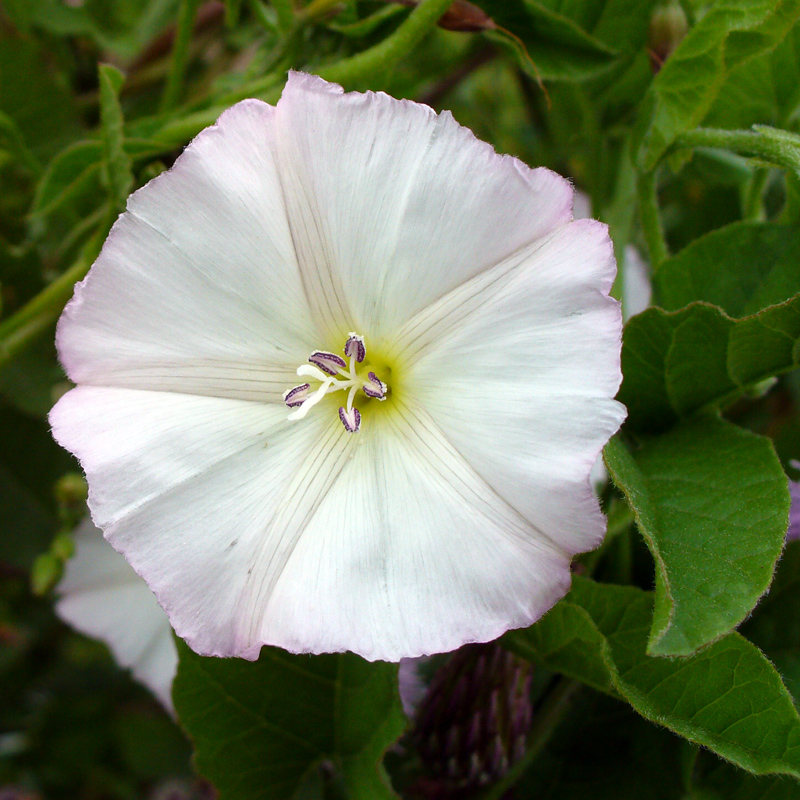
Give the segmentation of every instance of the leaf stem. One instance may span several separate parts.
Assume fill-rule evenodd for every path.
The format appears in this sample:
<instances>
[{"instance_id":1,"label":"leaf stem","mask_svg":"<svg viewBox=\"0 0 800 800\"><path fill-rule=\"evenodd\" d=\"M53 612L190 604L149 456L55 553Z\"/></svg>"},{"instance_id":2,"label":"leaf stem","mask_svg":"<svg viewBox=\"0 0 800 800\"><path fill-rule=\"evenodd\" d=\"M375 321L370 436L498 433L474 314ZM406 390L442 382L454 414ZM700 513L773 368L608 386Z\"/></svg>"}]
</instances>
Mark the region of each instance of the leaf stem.
<instances>
[{"instance_id":1,"label":"leaf stem","mask_svg":"<svg viewBox=\"0 0 800 800\"><path fill-rule=\"evenodd\" d=\"M174 42L170 67L166 85L161 99L160 108L161 112L171 110L176 104L180 93L188 62L189 48L194 27L196 12L199 5L199 0L181 0L178 16L176 36Z\"/></svg>"},{"instance_id":2,"label":"leaf stem","mask_svg":"<svg viewBox=\"0 0 800 800\"><path fill-rule=\"evenodd\" d=\"M656 170L646 173L640 173L637 180L637 188L639 204L640 219L653 273L655 273L663 261L667 259L669 254L659 213L656 185Z\"/></svg>"},{"instance_id":3,"label":"leaf stem","mask_svg":"<svg viewBox=\"0 0 800 800\"><path fill-rule=\"evenodd\" d=\"M534 712L533 722L528 737L528 746L522 758L514 764L504 776L481 796L480 800L501 800L537 759L554 734L568 709L574 696L582 687L582 683L562 676L546 697L540 708Z\"/></svg>"},{"instance_id":4,"label":"leaf stem","mask_svg":"<svg viewBox=\"0 0 800 800\"><path fill-rule=\"evenodd\" d=\"M672 151L687 148L708 148L725 149L745 156L757 158L779 167L796 170L800 170L800 136L783 130L763 125L754 125L752 130L731 130L704 128L698 128L684 133L678 136L670 149Z\"/></svg>"},{"instance_id":5,"label":"leaf stem","mask_svg":"<svg viewBox=\"0 0 800 800\"><path fill-rule=\"evenodd\" d=\"M745 189L742 204L743 219L758 221L765 219L763 200L764 191L770 175L770 170L764 167L759 167L755 171L752 177L748 182Z\"/></svg>"},{"instance_id":6,"label":"leaf stem","mask_svg":"<svg viewBox=\"0 0 800 800\"><path fill-rule=\"evenodd\" d=\"M317 73L324 79L342 84L348 84L364 76L384 73L412 50L432 28L452 3L452 0L423 0L410 14L404 22L387 38L373 47L340 62L320 68Z\"/></svg>"},{"instance_id":7,"label":"leaf stem","mask_svg":"<svg viewBox=\"0 0 800 800\"><path fill-rule=\"evenodd\" d=\"M0 324L0 368L4 367L21 351L34 341L36 337L55 322L73 291L75 282L84 277L99 252L108 230L109 225L103 224L87 242L72 266L15 313Z\"/></svg>"}]
</instances>

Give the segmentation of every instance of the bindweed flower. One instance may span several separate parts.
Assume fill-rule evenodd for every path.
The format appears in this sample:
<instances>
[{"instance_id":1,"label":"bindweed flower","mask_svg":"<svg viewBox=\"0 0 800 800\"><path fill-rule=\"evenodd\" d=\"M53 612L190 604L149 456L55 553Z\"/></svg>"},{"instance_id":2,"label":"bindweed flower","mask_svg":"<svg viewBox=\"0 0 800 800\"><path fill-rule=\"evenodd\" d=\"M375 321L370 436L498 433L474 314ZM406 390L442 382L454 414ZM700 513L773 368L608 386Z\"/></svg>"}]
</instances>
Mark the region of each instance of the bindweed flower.
<instances>
[{"instance_id":1,"label":"bindweed flower","mask_svg":"<svg viewBox=\"0 0 800 800\"><path fill-rule=\"evenodd\" d=\"M192 142L172 168L135 193L60 321L57 336L61 362L77 386L60 399L50 416L55 438L80 458L88 479L93 519L153 589L178 633L199 653L255 659L264 643L297 652L354 651L369 659L394 660L494 639L507 629L532 624L568 590L571 555L598 546L605 523L589 481L590 467L625 415L613 398L620 382L620 310L608 295L616 270L605 225L571 219L572 189L566 179L494 152L446 114L380 93L348 93L315 77L293 72L276 108L255 100L238 103Z\"/></svg>"},{"instance_id":2,"label":"bindweed flower","mask_svg":"<svg viewBox=\"0 0 800 800\"><path fill-rule=\"evenodd\" d=\"M106 644L120 665L131 669L135 678L147 686L168 710L172 709L171 688L177 667L177 654L168 618L145 583L118 552L104 538L87 516L74 531L75 554L66 564L64 575L57 588L59 599L56 605L56 613L75 629Z\"/></svg>"}]
</instances>

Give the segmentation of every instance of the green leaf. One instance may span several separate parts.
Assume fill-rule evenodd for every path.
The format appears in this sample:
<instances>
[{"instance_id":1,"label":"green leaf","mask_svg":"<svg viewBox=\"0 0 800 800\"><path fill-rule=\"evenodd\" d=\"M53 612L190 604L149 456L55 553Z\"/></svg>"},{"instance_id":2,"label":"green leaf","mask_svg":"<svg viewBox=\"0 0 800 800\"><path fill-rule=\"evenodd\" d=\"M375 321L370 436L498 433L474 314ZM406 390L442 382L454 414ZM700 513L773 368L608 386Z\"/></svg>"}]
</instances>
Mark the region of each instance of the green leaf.
<instances>
[{"instance_id":1,"label":"green leaf","mask_svg":"<svg viewBox=\"0 0 800 800\"><path fill-rule=\"evenodd\" d=\"M780 42L800 16L800 0L722 0L713 5L699 20L668 59L652 83L640 108L633 144L637 165L644 171L652 171L678 135L700 124L710 109L730 71L747 60L770 50Z\"/></svg>"},{"instance_id":2,"label":"green leaf","mask_svg":"<svg viewBox=\"0 0 800 800\"><path fill-rule=\"evenodd\" d=\"M623 491L635 514L637 524L657 564L654 615L647 651L653 655L686 655L730 632L748 615L769 586L782 549L788 521L789 501L785 474L769 440L714 417L707 416L683 422L664 435L651 440L631 454L617 437L605 450L606 463L617 487Z\"/></svg>"},{"instance_id":3,"label":"green leaf","mask_svg":"<svg viewBox=\"0 0 800 800\"><path fill-rule=\"evenodd\" d=\"M109 64L99 64L99 70L101 123L103 148L103 174L111 202L119 209L124 209L127 197L133 185L132 161L124 147L124 121L119 99L119 93L124 82L124 74Z\"/></svg>"},{"instance_id":4,"label":"green leaf","mask_svg":"<svg viewBox=\"0 0 800 800\"><path fill-rule=\"evenodd\" d=\"M475 0L500 28L490 36L499 39L516 53L521 67L534 77L546 80L585 80L605 72L622 59L632 56L644 45L651 8L655 4L649 0L589 0L579 3L557 0Z\"/></svg>"},{"instance_id":5,"label":"green leaf","mask_svg":"<svg viewBox=\"0 0 800 800\"><path fill-rule=\"evenodd\" d=\"M800 26L795 25L779 45L773 50L750 60L731 70L703 123L703 126L725 128L747 128L755 124L765 124L785 128L800 103Z\"/></svg>"},{"instance_id":6,"label":"green leaf","mask_svg":"<svg viewBox=\"0 0 800 800\"><path fill-rule=\"evenodd\" d=\"M796 704L800 705L800 542L792 542L787 547L779 563L774 582L768 594L760 604L753 615L742 627L742 633L764 651L782 676L787 687L795 699Z\"/></svg>"},{"instance_id":7,"label":"green leaf","mask_svg":"<svg viewBox=\"0 0 800 800\"><path fill-rule=\"evenodd\" d=\"M205 658L197 655L179 640L180 663L172 694L179 717L194 743L197 768L220 790L220 800L243 800L291 797L323 760L332 760L353 800L394 797L380 762L387 747L397 739L406 725L397 690L397 665L380 662L370 663L350 653L316 656L293 655L275 648L264 647L257 663L238 659Z\"/></svg>"},{"instance_id":8,"label":"green leaf","mask_svg":"<svg viewBox=\"0 0 800 800\"><path fill-rule=\"evenodd\" d=\"M685 800L795 800L798 796L798 788L796 783L783 777L756 777L726 763L707 753L700 753L692 771L690 791Z\"/></svg>"},{"instance_id":9,"label":"green leaf","mask_svg":"<svg viewBox=\"0 0 800 800\"><path fill-rule=\"evenodd\" d=\"M657 308L651 308L631 319L623 332L622 367L624 378L618 397L628 408L627 430L652 433L667 429L681 418L704 408L726 404L767 378L795 368L800 362L800 296L796 295L786 302L769 307L754 315L735 321L718 307L703 303L694 303L679 311L667 312Z\"/></svg>"},{"instance_id":10,"label":"green leaf","mask_svg":"<svg viewBox=\"0 0 800 800\"><path fill-rule=\"evenodd\" d=\"M800 292L800 271L796 268L800 260L800 229L793 226L742 221L716 230L694 241L678 254L663 263L653 278L658 305L667 310L677 310L695 301L702 301L719 306L731 317L741 317L754 314L772 305L783 303Z\"/></svg>"},{"instance_id":11,"label":"green leaf","mask_svg":"<svg viewBox=\"0 0 800 800\"><path fill-rule=\"evenodd\" d=\"M653 595L633 587L598 584L584 578L574 577L572 591L535 626L506 635L504 641L519 655L628 701L644 718L661 725L756 774L784 774L800 778L800 718L777 672L759 650L735 632L688 658L652 658L645 653L653 606Z\"/></svg>"}]
</instances>

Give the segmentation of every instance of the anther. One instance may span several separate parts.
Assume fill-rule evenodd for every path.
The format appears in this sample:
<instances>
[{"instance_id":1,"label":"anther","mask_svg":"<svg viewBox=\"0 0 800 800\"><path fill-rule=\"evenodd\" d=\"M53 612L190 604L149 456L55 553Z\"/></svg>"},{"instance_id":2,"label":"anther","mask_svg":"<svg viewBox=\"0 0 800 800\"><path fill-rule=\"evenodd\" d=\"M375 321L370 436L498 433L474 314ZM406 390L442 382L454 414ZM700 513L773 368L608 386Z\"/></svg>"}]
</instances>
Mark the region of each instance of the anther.
<instances>
[{"instance_id":1,"label":"anther","mask_svg":"<svg viewBox=\"0 0 800 800\"><path fill-rule=\"evenodd\" d=\"M364 341L364 337L352 332L348 334L349 337L345 345L344 350L345 355L349 358L355 358L357 363L362 363L366 355L366 350Z\"/></svg>"},{"instance_id":2,"label":"anther","mask_svg":"<svg viewBox=\"0 0 800 800\"><path fill-rule=\"evenodd\" d=\"M285 403L290 409L301 405L308 398L309 394L310 384L306 383L295 387L283 393L283 399Z\"/></svg>"},{"instance_id":3,"label":"anther","mask_svg":"<svg viewBox=\"0 0 800 800\"><path fill-rule=\"evenodd\" d=\"M334 376L338 374L339 369L343 369L347 366L345 360L339 356L335 354L323 351L316 351L309 356L308 361L322 370L329 375Z\"/></svg>"},{"instance_id":4,"label":"anther","mask_svg":"<svg viewBox=\"0 0 800 800\"><path fill-rule=\"evenodd\" d=\"M342 423L348 433L354 433L359 430L361 422L361 415L357 408L353 407L348 410L344 407L339 407L339 416Z\"/></svg>"},{"instance_id":5,"label":"anther","mask_svg":"<svg viewBox=\"0 0 800 800\"><path fill-rule=\"evenodd\" d=\"M368 372L368 382L364 384L363 389L365 395L372 398L380 400L385 400L388 389L387 385L380 380L373 371Z\"/></svg>"}]
</instances>

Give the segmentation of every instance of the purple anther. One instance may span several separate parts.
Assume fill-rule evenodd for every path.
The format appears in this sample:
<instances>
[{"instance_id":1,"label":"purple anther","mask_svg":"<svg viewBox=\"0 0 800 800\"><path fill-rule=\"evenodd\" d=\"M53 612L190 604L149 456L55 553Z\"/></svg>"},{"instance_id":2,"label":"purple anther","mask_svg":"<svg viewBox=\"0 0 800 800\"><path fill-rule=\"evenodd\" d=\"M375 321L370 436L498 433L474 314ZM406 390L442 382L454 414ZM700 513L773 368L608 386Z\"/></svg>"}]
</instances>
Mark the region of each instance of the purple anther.
<instances>
[{"instance_id":1,"label":"purple anther","mask_svg":"<svg viewBox=\"0 0 800 800\"><path fill-rule=\"evenodd\" d=\"M359 430L361 422L361 415L357 408L353 407L349 411L343 407L339 407L339 416L341 421L348 433L354 433Z\"/></svg>"},{"instance_id":2,"label":"purple anther","mask_svg":"<svg viewBox=\"0 0 800 800\"><path fill-rule=\"evenodd\" d=\"M308 391L310 388L310 384L306 383L291 389L284 393L283 398L286 405L291 408L300 406L308 397Z\"/></svg>"},{"instance_id":3,"label":"purple anther","mask_svg":"<svg viewBox=\"0 0 800 800\"><path fill-rule=\"evenodd\" d=\"M323 351L316 351L309 356L308 361L329 375L333 376L337 374L338 370L346 367L346 361L339 356L335 354Z\"/></svg>"},{"instance_id":4,"label":"purple anther","mask_svg":"<svg viewBox=\"0 0 800 800\"><path fill-rule=\"evenodd\" d=\"M363 362L366 354L366 350L364 342L364 337L351 332L344 348L345 355L349 358L355 357L356 361L359 363Z\"/></svg>"},{"instance_id":5,"label":"purple anther","mask_svg":"<svg viewBox=\"0 0 800 800\"><path fill-rule=\"evenodd\" d=\"M363 386L364 393L369 397L381 400L386 399L386 393L388 389L387 385L380 380L375 374L374 372L369 372L368 375L369 382Z\"/></svg>"}]
</instances>

